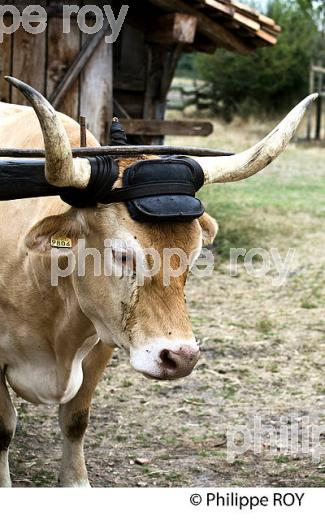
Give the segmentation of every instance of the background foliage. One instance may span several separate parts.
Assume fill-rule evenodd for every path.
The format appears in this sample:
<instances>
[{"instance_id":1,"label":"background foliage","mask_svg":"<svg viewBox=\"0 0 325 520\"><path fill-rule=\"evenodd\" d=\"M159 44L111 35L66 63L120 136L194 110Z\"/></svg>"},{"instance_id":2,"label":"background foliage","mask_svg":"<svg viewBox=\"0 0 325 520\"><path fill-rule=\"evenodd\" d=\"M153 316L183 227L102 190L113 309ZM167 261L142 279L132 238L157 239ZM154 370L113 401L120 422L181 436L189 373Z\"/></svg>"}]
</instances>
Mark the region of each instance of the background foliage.
<instances>
[{"instance_id":1,"label":"background foliage","mask_svg":"<svg viewBox=\"0 0 325 520\"><path fill-rule=\"evenodd\" d=\"M243 116L253 113L263 115L263 112L282 112L295 103L308 93L309 69L311 61L319 62L324 54L324 27L325 7L324 2L314 2L310 0L269 0L265 13L276 20L283 30L275 47L260 48L254 53L242 55L221 49L217 50L214 55L199 54L185 57L180 64L180 72L184 75L194 75L209 82L213 99L213 111L229 120L237 113Z\"/></svg>"}]
</instances>

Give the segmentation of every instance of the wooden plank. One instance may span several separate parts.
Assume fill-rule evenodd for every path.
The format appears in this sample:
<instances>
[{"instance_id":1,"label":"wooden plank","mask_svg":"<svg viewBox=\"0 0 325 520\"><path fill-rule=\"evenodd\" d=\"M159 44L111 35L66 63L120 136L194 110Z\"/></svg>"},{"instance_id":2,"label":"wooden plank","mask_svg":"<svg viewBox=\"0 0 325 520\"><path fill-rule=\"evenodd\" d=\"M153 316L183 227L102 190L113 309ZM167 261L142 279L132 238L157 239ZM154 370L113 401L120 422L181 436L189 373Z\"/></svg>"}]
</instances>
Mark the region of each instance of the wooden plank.
<instances>
[{"instance_id":1,"label":"wooden plank","mask_svg":"<svg viewBox=\"0 0 325 520\"><path fill-rule=\"evenodd\" d=\"M107 24L104 24L103 28L99 32L94 34L86 40L77 56L50 97L49 100L56 109L67 92L74 83L87 63L93 55L98 46L99 46L107 33Z\"/></svg>"},{"instance_id":2,"label":"wooden plank","mask_svg":"<svg viewBox=\"0 0 325 520\"><path fill-rule=\"evenodd\" d=\"M56 89L62 80L67 71L74 61L80 50L80 32L76 20L71 20L71 30L69 34L62 34L62 21L58 18L51 18L48 23L48 59L47 82L47 90L46 94L48 98L51 98ZM75 81L66 92L65 96L58 101L56 108L78 121L79 103L79 81Z\"/></svg>"},{"instance_id":3,"label":"wooden plank","mask_svg":"<svg viewBox=\"0 0 325 520\"><path fill-rule=\"evenodd\" d=\"M272 45L275 45L277 42L277 37L274 36L270 34L263 30L260 30L256 32L256 35L261 39L267 42Z\"/></svg>"},{"instance_id":4,"label":"wooden plank","mask_svg":"<svg viewBox=\"0 0 325 520\"><path fill-rule=\"evenodd\" d=\"M239 9L245 12L249 13L254 16L258 16L259 13L253 8L250 7L245 4L242 3L235 0L231 0L231 4L237 9Z\"/></svg>"},{"instance_id":5,"label":"wooden plank","mask_svg":"<svg viewBox=\"0 0 325 520\"><path fill-rule=\"evenodd\" d=\"M260 13L259 16L259 21L264 25L266 25L272 28L276 27L276 21L271 18Z\"/></svg>"},{"instance_id":6,"label":"wooden plank","mask_svg":"<svg viewBox=\"0 0 325 520\"><path fill-rule=\"evenodd\" d=\"M194 121L165 121L153 120L131 119L121 119L120 121L127 135L143 135L147 136L166 135L200 136L209 136L213 131L213 126L210 122Z\"/></svg>"},{"instance_id":7,"label":"wooden plank","mask_svg":"<svg viewBox=\"0 0 325 520\"><path fill-rule=\"evenodd\" d=\"M218 44L225 44L229 46L233 49L241 53L246 53L254 50L254 47L243 41L221 24L215 21L213 21L208 17L181 0L173 0L172 5L169 0L149 0L149 2L167 11L174 10L190 14L198 18L198 31L208 37L209 39Z\"/></svg>"},{"instance_id":8,"label":"wooden plank","mask_svg":"<svg viewBox=\"0 0 325 520\"><path fill-rule=\"evenodd\" d=\"M259 23L239 13L235 13L233 17L234 20L238 22L243 26L249 29L249 30L258 31L262 28L261 27Z\"/></svg>"},{"instance_id":9,"label":"wooden plank","mask_svg":"<svg viewBox=\"0 0 325 520\"><path fill-rule=\"evenodd\" d=\"M318 73L325 74L325 68L320 66L312 65L312 69L313 71ZM311 93L313 93L312 91Z\"/></svg>"},{"instance_id":10,"label":"wooden plank","mask_svg":"<svg viewBox=\"0 0 325 520\"><path fill-rule=\"evenodd\" d=\"M27 83L42 93L45 93L45 84L46 76L45 72L46 60L46 31L40 34L31 34L25 31L22 25L13 35L13 59L12 75ZM29 105L28 101L21 95L17 89L12 89L11 102L17 104L22 104Z\"/></svg>"},{"instance_id":11,"label":"wooden plank","mask_svg":"<svg viewBox=\"0 0 325 520\"><path fill-rule=\"evenodd\" d=\"M109 132L113 114L113 45L106 43L103 37L81 74L80 79L80 115L86 117L88 128L103 145L108 144L109 140ZM83 41L85 41L90 37L87 35L83 35Z\"/></svg>"},{"instance_id":12,"label":"wooden plank","mask_svg":"<svg viewBox=\"0 0 325 520\"><path fill-rule=\"evenodd\" d=\"M248 17L248 13L243 14L240 12L236 12L236 9L226 6L215 0L204 0L205 5L212 7L218 11L222 10L222 12L226 14L238 22L242 25L252 30L256 31L260 29L260 23L256 19L256 17L252 18L253 17Z\"/></svg>"},{"instance_id":13,"label":"wooden plank","mask_svg":"<svg viewBox=\"0 0 325 520\"><path fill-rule=\"evenodd\" d=\"M146 37L147 41L158 43L163 43L167 44L176 43L187 43L189 44L194 42L197 26L197 17L182 13L171 13L173 14L168 14L157 17L151 21L150 26L147 31Z\"/></svg>"},{"instance_id":14,"label":"wooden plank","mask_svg":"<svg viewBox=\"0 0 325 520\"><path fill-rule=\"evenodd\" d=\"M4 80L4 76L8 75L12 75L12 51L13 39L12 35L3 34L3 43L1 44L2 64L2 68L0 81L0 85L1 101L7 102L11 102L11 86L8 82ZM6 25L11 25L12 21L12 17L6 16L4 20Z\"/></svg>"},{"instance_id":15,"label":"wooden plank","mask_svg":"<svg viewBox=\"0 0 325 520\"><path fill-rule=\"evenodd\" d=\"M203 0L203 4L204 4L213 8L214 8L219 11L230 16L231 16L235 13L235 9L230 5L226 5L216 0Z\"/></svg>"},{"instance_id":16,"label":"wooden plank","mask_svg":"<svg viewBox=\"0 0 325 520\"><path fill-rule=\"evenodd\" d=\"M272 30L274 30L279 33L282 29L278 26L277 26L275 21L271 18L260 13L254 9L252 9L246 5L234 1L230 4L229 2L225 3L223 0L219 1L215 0L202 0L206 6L208 5L224 13L232 16L236 19L235 14L244 16L246 20L249 16L249 19L261 24Z\"/></svg>"}]
</instances>

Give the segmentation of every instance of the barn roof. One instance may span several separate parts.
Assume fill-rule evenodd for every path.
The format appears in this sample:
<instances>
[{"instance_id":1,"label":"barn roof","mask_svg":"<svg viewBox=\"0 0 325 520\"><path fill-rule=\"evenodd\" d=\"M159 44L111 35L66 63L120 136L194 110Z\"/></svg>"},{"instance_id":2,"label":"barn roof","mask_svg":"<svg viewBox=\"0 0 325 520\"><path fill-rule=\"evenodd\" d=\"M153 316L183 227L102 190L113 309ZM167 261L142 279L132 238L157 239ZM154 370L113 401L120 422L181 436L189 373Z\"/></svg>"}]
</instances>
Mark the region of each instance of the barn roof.
<instances>
[{"instance_id":1,"label":"barn roof","mask_svg":"<svg viewBox=\"0 0 325 520\"><path fill-rule=\"evenodd\" d=\"M248 52L256 50L256 48L263 46L275 45L281 29L273 19L262 14L256 10L242 3L234 0L148 0L150 4L154 5L161 10L165 12L176 12L185 13L197 17L197 36L191 48L202 51L211 52L217 47L222 47L241 52Z\"/></svg>"}]
</instances>

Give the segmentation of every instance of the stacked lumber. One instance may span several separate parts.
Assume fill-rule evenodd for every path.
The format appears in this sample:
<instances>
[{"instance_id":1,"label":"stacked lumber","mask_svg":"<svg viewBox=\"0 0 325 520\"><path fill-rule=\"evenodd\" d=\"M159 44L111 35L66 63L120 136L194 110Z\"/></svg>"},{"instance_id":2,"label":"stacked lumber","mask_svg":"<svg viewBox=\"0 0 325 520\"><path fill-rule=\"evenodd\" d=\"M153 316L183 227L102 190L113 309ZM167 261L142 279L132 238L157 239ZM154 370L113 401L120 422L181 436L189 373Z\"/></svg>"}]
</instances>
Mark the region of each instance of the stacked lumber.
<instances>
[{"instance_id":1,"label":"stacked lumber","mask_svg":"<svg viewBox=\"0 0 325 520\"><path fill-rule=\"evenodd\" d=\"M205 52L213 52L216 47L223 47L240 52L250 52L261 46L271 46L276 44L281 29L273 19L242 3L236 0L173 0L173 2L166 0L150 0L148 1L166 12L175 11L197 17L197 37L191 48Z\"/></svg>"},{"instance_id":2,"label":"stacked lumber","mask_svg":"<svg viewBox=\"0 0 325 520\"><path fill-rule=\"evenodd\" d=\"M230 29L235 29L245 38L252 40L251 43L258 46L269 45L276 45L281 28L273 19L260 13L256 10L242 3L235 0L195 0L188 2L194 5L201 12L205 14L211 19L219 22L223 22L226 27Z\"/></svg>"}]
</instances>

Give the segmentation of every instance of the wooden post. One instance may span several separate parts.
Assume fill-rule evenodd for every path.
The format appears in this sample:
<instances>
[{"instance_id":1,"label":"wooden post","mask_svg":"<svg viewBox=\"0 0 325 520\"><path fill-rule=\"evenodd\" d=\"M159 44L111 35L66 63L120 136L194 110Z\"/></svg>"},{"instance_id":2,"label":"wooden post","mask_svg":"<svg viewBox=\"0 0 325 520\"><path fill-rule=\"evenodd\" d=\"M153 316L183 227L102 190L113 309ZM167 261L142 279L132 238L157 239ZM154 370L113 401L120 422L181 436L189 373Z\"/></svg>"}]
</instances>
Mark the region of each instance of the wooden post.
<instances>
[{"instance_id":1,"label":"wooden post","mask_svg":"<svg viewBox=\"0 0 325 520\"><path fill-rule=\"evenodd\" d=\"M46 32L36 34L32 34L26 31L22 25L12 36L12 51L11 58L12 62L11 69L11 75L25 82L42 93L45 93L46 76L45 72L46 58ZM18 104L29 105L28 101L21 94L16 88L11 90L11 103ZM45 0L41 0L37 4L44 7L46 4Z\"/></svg>"},{"instance_id":2,"label":"wooden post","mask_svg":"<svg viewBox=\"0 0 325 520\"><path fill-rule=\"evenodd\" d=\"M87 40L59 84L51 95L49 100L53 107L57 108L64 97L66 93L78 77L92 56L99 45L103 41L108 29L107 23L105 23L102 29Z\"/></svg>"},{"instance_id":3,"label":"wooden post","mask_svg":"<svg viewBox=\"0 0 325 520\"><path fill-rule=\"evenodd\" d=\"M62 19L50 17L48 21L47 64L46 98L52 99L52 97L57 90L70 67L80 51L80 31L76 19L71 19L71 26L69 34L62 34ZM79 116L79 82L77 78L74 83L70 85L64 96L60 98L55 106L56 109L60 108L60 111L68 115L77 121Z\"/></svg>"},{"instance_id":4,"label":"wooden post","mask_svg":"<svg viewBox=\"0 0 325 520\"><path fill-rule=\"evenodd\" d=\"M104 36L100 42L95 53L91 57L82 71L80 77L80 113L87 117L88 128L103 145L108 144L110 137L110 126L113 115L113 45L105 42ZM85 42L91 37L83 33L82 38Z\"/></svg>"},{"instance_id":5,"label":"wooden post","mask_svg":"<svg viewBox=\"0 0 325 520\"><path fill-rule=\"evenodd\" d=\"M316 107L316 130L315 139L319 141L321 139L322 121L322 94L321 96L322 90L322 74L319 74L318 83L318 87L319 97L317 98Z\"/></svg>"},{"instance_id":6,"label":"wooden post","mask_svg":"<svg viewBox=\"0 0 325 520\"><path fill-rule=\"evenodd\" d=\"M322 111L322 98L320 95L317 99L316 104L316 127L315 138L316 140L320 140L321 136L321 131Z\"/></svg>"},{"instance_id":7,"label":"wooden post","mask_svg":"<svg viewBox=\"0 0 325 520\"><path fill-rule=\"evenodd\" d=\"M86 123L86 117L82 116L81 115L79 119L80 123L80 147L86 147L87 145L87 137L86 132L87 128Z\"/></svg>"},{"instance_id":8,"label":"wooden post","mask_svg":"<svg viewBox=\"0 0 325 520\"><path fill-rule=\"evenodd\" d=\"M307 116L307 141L310 141L311 139L312 118L312 112L313 111L309 110ZM309 94L312 94L314 91L314 66L312 63L310 67L309 80Z\"/></svg>"},{"instance_id":9,"label":"wooden post","mask_svg":"<svg viewBox=\"0 0 325 520\"><path fill-rule=\"evenodd\" d=\"M179 43L168 47L155 44L148 46L148 53L147 81L144 104L143 119L154 119L163 120L165 115L166 101L167 94L171 84L178 61L185 44ZM162 144L163 140L163 135L159 135L146 140L152 144Z\"/></svg>"}]
</instances>

